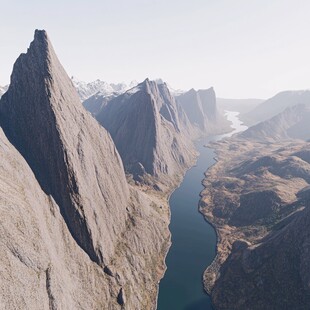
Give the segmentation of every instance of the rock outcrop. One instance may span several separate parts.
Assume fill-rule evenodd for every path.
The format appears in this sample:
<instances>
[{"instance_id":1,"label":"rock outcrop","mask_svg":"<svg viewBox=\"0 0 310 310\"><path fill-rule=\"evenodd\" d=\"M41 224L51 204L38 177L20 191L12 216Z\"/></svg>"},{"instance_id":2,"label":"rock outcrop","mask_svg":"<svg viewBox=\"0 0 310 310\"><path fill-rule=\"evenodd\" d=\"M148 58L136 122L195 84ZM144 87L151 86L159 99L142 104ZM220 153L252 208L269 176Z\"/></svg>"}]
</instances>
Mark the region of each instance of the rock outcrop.
<instances>
[{"instance_id":1,"label":"rock outcrop","mask_svg":"<svg viewBox=\"0 0 310 310\"><path fill-rule=\"evenodd\" d=\"M193 126L199 130L201 136L205 136L213 134L217 134L225 132L230 130L230 126L229 123L224 116L223 113L220 113L217 104L215 92L212 86L211 88L207 89L202 89L197 91L193 89L176 97L177 103L178 101L185 112L190 122Z\"/></svg>"},{"instance_id":2,"label":"rock outcrop","mask_svg":"<svg viewBox=\"0 0 310 310\"><path fill-rule=\"evenodd\" d=\"M211 88L204 90L199 90L197 91L193 89L176 97L177 102L179 103L185 112L191 124L195 127L199 129L200 135L204 136L208 135L221 133L224 131L229 131L230 129L229 123L223 115L223 114L219 112L216 100L215 90L211 87Z\"/></svg>"},{"instance_id":3,"label":"rock outcrop","mask_svg":"<svg viewBox=\"0 0 310 310\"><path fill-rule=\"evenodd\" d=\"M188 121L185 115L177 105L173 97L165 84L160 84L146 79L144 82L108 102L104 109L97 115L97 119L110 133L123 160L127 172L133 175L135 179L148 175L153 176L162 183L175 184L176 180L180 178L184 171L192 165L196 154L194 148L187 131Z\"/></svg>"},{"instance_id":4,"label":"rock outcrop","mask_svg":"<svg viewBox=\"0 0 310 310\"><path fill-rule=\"evenodd\" d=\"M224 140L214 144L217 154L217 163L206 172L200 208L206 219L214 225L218 235L217 256L204 275L205 288L211 295L215 309L294 309L308 309L310 305L309 272L309 253L310 232L308 228L309 212L310 156L309 143L298 140L273 141L273 143L255 142L240 135L229 140Z\"/></svg>"},{"instance_id":5,"label":"rock outcrop","mask_svg":"<svg viewBox=\"0 0 310 310\"><path fill-rule=\"evenodd\" d=\"M134 188L127 183L121 159L110 136L82 106L73 84L58 60L45 31L36 30L35 37L26 54L21 54L14 66L9 89L0 101L0 151L1 155L0 174L1 243L0 248L1 269L0 306L7 309L153 309L157 295L157 284L164 271L164 259L169 242L167 202L165 196L146 194Z\"/></svg>"}]
</instances>

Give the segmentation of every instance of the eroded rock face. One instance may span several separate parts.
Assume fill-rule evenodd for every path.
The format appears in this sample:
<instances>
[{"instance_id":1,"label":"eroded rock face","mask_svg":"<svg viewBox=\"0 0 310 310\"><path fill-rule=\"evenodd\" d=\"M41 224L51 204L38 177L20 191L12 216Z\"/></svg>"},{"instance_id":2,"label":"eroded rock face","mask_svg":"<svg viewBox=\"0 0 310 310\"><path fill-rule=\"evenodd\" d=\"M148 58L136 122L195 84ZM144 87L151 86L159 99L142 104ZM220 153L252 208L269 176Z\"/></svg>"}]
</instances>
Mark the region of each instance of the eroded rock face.
<instances>
[{"instance_id":1,"label":"eroded rock face","mask_svg":"<svg viewBox=\"0 0 310 310\"><path fill-rule=\"evenodd\" d=\"M197 91L193 89L176 97L176 99L184 110L191 124L199 129L200 135L204 136L214 134L221 133L226 130L229 131L229 124L222 114L218 110L215 92L212 87L205 90L199 90Z\"/></svg>"},{"instance_id":2,"label":"eroded rock face","mask_svg":"<svg viewBox=\"0 0 310 310\"><path fill-rule=\"evenodd\" d=\"M139 171L143 171L152 176L170 179L170 182L175 182L174 179L182 174L186 168L190 167L195 157L195 152L194 147L188 135L183 133L183 129L185 126L186 118L179 109L165 84L158 85L157 83L147 79L136 87L131 89L124 94L111 100L101 112L97 116L97 120L110 132L125 165L126 171L134 175L139 174Z\"/></svg>"},{"instance_id":3,"label":"eroded rock face","mask_svg":"<svg viewBox=\"0 0 310 310\"><path fill-rule=\"evenodd\" d=\"M107 285L100 267L92 262L86 254L76 243L69 232L58 207L53 198L43 192L33 173L25 160L10 143L0 128L0 152L1 156L0 171L0 197L1 219L0 233L1 237L0 254L1 266L0 271L1 281L0 308L5 309L20 309L24 308L41 309L57 309L62 308L66 309L95 307L100 306L104 308L104 299L109 299ZM98 283L99 289L92 291L94 287L93 281ZM73 297L78 296L78 301Z\"/></svg>"},{"instance_id":4,"label":"eroded rock face","mask_svg":"<svg viewBox=\"0 0 310 310\"><path fill-rule=\"evenodd\" d=\"M92 82L87 83L79 80L74 77L70 77L76 89L80 99L82 102L92 97L92 96L99 95L104 97L113 95L114 94L118 95L125 92L125 91L134 86L137 84L134 80L128 85L121 83L116 84L112 83L108 83L104 81L98 79Z\"/></svg>"},{"instance_id":5,"label":"eroded rock face","mask_svg":"<svg viewBox=\"0 0 310 310\"><path fill-rule=\"evenodd\" d=\"M100 264L105 260L109 260L114 251L114 246L117 241L117 232L121 233L125 228L124 224L127 217L126 207L129 199L129 191L125 178L121 161L109 136L84 110L80 103L72 83L60 64L48 39L45 32L36 31L35 38L26 54L22 54L17 60L14 66L10 87L0 104L1 125L9 139L25 158L31 167L45 192L51 195L60 207L72 234L78 243L94 261ZM113 211L119 214L118 220L113 218ZM123 189L118 193L115 188ZM98 204L102 208L95 208ZM99 141L99 145L94 146Z\"/></svg>"},{"instance_id":6,"label":"eroded rock face","mask_svg":"<svg viewBox=\"0 0 310 310\"><path fill-rule=\"evenodd\" d=\"M1 159L0 168L1 248L0 252L1 262L0 305L7 309L118 309L122 306L118 303L120 290L124 309L153 309L157 294L157 284L164 271L164 258L169 242L167 201L164 196L143 193L128 185L120 157L109 134L83 108L71 81L60 64L45 31L35 31L35 37L26 54L22 54L15 63L9 90L0 100L0 147Z\"/></svg>"}]
</instances>

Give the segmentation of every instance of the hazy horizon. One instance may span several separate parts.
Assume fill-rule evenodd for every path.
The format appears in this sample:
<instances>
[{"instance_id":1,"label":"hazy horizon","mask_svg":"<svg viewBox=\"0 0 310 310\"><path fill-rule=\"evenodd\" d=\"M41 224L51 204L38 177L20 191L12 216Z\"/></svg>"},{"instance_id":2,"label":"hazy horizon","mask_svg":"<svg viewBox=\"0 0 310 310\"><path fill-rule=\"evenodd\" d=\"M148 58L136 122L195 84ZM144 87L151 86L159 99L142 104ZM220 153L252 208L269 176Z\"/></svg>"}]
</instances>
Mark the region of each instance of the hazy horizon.
<instances>
[{"instance_id":1,"label":"hazy horizon","mask_svg":"<svg viewBox=\"0 0 310 310\"><path fill-rule=\"evenodd\" d=\"M219 98L268 98L283 90L306 89L310 88L308 80L310 65L308 58L310 51L309 37L310 23L308 16L310 2L302 0L297 3L291 0L270 2L255 0L251 1L239 0L232 2L228 0L216 1L197 0L190 3L184 0L158 1L139 0L127 1L106 1L92 0L87 2L67 0L65 4L58 0L44 3L37 0L24 1L20 0L2 4L1 38L0 85L8 84L14 62L20 53L24 53L32 40L35 29L45 29L48 34L61 61L69 75L87 82L99 79L109 82L129 82L133 80L141 81L148 77L152 79L161 78L176 89L205 88L213 86Z\"/></svg>"}]
</instances>

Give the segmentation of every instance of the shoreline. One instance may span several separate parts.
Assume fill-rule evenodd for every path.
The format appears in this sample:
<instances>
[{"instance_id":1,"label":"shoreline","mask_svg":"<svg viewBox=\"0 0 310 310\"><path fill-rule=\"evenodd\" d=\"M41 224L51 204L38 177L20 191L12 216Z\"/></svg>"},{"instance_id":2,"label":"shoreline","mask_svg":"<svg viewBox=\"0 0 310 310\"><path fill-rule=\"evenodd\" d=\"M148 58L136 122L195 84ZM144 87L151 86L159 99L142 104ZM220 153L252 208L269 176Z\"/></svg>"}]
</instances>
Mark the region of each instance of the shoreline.
<instances>
[{"instance_id":1,"label":"shoreline","mask_svg":"<svg viewBox=\"0 0 310 310\"><path fill-rule=\"evenodd\" d=\"M214 271L214 274L218 273L220 266L218 261L219 257L219 250L218 248L222 240L220 232L218 227L214 221L203 212L203 191L207 189L207 186L205 186L204 181L208 178L207 174L215 165L219 163L219 153L216 147L218 142L221 142L225 139L229 139L240 132L241 132L246 128L242 128L243 126L245 127L239 117L240 112L234 111L225 111L227 117L231 112L238 122L239 123L235 125L232 119L228 120L233 124L231 125L232 131L225 134L219 139L214 140L203 146L210 149L216 154L213 158L214 162L204 173L204 177L201 182L203 189L199 194L200 198L199 200L198 209L199 213L203 216L204 220L214 229L216 237L215 251L215 255L210 265L208 265L204 272L202 276L202 282L204 290L209 296L213 307L214 307L213 301L211 297L212 289L215 279L211 285L208 285L208 281L204 281L209 270Z\"/></svg>"},{"instance_id":2,"label":"shoreline","mask_svg":"<svg viewBox=\"0 0 310 310\"><path fill-rule=\"evenodd\" d=\"M197 164L198 159L200 155L198 151L197 154L194 159L192 165L186 169L185 170L181 175L180 173L180 180L177 185L172 188L169 192L164 199L167 204L167 208L169 219L168 217L169 225L168 223L169 239L169 244L166 250L166 252L164 258L164 264L165 268L162 276L159 280L157 284L157 292L156 301L153 310L157 310L159 293L160 282L164 277L167 269L166 260L168 254L171 246L172 244L171 238L172 234L169 228L171 221L171 213L170 204L169 202L172 195L181 185L187 172L196 166ZM196 148L195 149L197 152Z\"/></svg>"}]
</instances>

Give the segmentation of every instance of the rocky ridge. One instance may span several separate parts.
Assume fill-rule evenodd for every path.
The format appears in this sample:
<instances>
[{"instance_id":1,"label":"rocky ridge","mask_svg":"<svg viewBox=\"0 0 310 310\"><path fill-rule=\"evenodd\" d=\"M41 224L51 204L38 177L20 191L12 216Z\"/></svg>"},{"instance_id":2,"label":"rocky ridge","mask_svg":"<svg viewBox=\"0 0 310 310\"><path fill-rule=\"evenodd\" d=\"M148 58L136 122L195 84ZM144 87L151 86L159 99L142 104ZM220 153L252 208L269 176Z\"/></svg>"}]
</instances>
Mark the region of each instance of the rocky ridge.
<instances>
[{"instance_id":1,"label":"rocky ridge","mask_svg":"<svg viewBox=\"0 0 310 310\"><path fill-rule=\"evenodd\" d=\"M179 182L184 171L192 165L197 155L188 133L190 126L186 117L177 105L166 84L159 84L153 81L146 79L144 82L129 90L124 94L112 99L96 117L99 122L109 131L115 143L124 163L127 173L132 174L135 180L138 181L143 179L143 183L153 183L156 189L161 188L164 192L166 187Z\"/></svg>"},{"instance_id":2,"label":"rocky ridge","mask_svg":"<svg viewBox=\"0 0 310 310\"><path fill-rule=\"evenodd\" d=\"M212 87L204 90L197 90L192 89L176 97L177 101L185 112L191 124L200 131L201 136L216 134L222 133L230 130L230 124L219 110L218 108L217 101L214 89Z\"/></svg>"},{"instance_id":3,"label":"rocky ridge","mask_svg":"<svg viewBox=\"0 0 310 310\"><path fill-rule=\"evenodd\" d=\"M117 95L123 93L127 90L137 85L137 82L133 81L128 85L124 83L109 83L98 79L92 82L87 83L83 81L81 81L74 77L70 77L75 87L82 102L91 97L95 95L99 95L104 97L106 96Z\"/></svg>"},{"instance_id":4,"label":"rocky ridge","mask_svg":"<svg viewBox=\"0 0 310 310\"><path fill-rule=\"evenodd\" d=\"M0 180L1 236L1 294L0 305L7 309L25 308L43 309L152 309L156 302L158 282L164 271L164 259L170 240L168 229L169 214L166 197L154 191L147 194L127 183L121 159L109 134L83 108L73 85L59 62L45 31L38 31L26 54L21 54L14 66L9 89L0 101L0 130L1 174Z\"/></svg>"}]
</instances>

